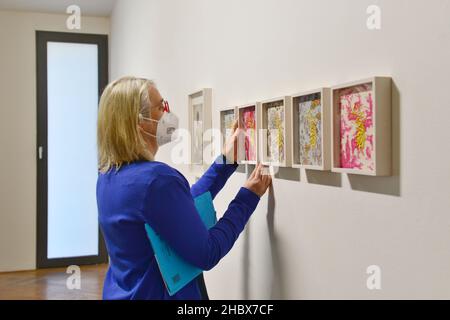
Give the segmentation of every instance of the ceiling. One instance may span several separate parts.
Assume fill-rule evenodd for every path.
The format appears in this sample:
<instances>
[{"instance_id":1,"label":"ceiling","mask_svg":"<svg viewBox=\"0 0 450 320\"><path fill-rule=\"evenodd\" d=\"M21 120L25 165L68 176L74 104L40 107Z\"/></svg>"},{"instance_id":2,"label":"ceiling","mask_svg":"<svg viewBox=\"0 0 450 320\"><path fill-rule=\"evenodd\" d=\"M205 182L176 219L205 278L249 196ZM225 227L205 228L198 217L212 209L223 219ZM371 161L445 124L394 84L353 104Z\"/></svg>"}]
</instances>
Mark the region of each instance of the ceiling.
<instances>
[{"instance_id":1,"label":"ceiling","mask_svg":"<svg viewBox=\"0 0 450 320\"><path fill-rule=\"evenodd\" d=\"M116 0L0 0L0 10L28 11L48 13L55 13L66 14L66 8L71 5L78 5L81 9L81 14L89 16L110 16Z\"/></svg>"}]
</instances>

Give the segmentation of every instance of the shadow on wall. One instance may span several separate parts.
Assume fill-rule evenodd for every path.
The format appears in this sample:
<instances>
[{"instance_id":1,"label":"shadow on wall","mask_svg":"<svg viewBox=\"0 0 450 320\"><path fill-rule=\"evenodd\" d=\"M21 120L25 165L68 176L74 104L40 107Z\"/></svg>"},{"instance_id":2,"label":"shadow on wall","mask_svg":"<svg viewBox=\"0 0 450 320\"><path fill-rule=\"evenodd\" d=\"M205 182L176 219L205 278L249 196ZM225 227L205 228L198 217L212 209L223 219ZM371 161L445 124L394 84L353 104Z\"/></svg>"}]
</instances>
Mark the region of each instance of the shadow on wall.
<instances>
[{"instance_id":1,"label":"shadow on wall","mask_svg":"<svg viewBox=\"0 0 450 320\"><path fill-rule=\"evenodd\" d=\"M288 168L281 167L277 169L279 170L278 171L274 176L275 178L293 181L300 181L300 170L295 168Z\"/></svg>"},{"instance_id":2,"label":"shadow on wall","mask_svg":"<svg viewBox=\"0 0 450 320\"><path fill-rule=\"evenodd\" d=\"M283 288L285 288L283 274L282 260L279 254L280 251L274 226L275 214L275 208L276 206L273 185L270 185L268 192L268 198L267 213L266 217L268 230L272 268L271 277L272 275L271 286L270 299L286 299ZM247 224L244 235L245 235L243 247L243 256L242 263L243 273L242 281L243 299L251 299L250 294L250 244L250 235L251 231L250 224ZM299 179L299 174L297 169L283 168L282 172L282 176L287 177L291 180L296 178ZM253 170L248 170L247 175L249 176ZM255 166L248 166L253 169Z\"/></svg>"},{"instance_id":3,"label":"shadow on wall","mask_svg":"<svg viewBox=\"0 0 450 320\"><path fill-rule=\"evenodd\" d=\"M279 255L279 248L277 238L274 227L275 211L275 200L273 188L272 184L268 191L268 196L267 215L266 215L269 237L270 249L272 268L272 272L271 286L270 299L286 299L283 289L285 287L284 282L282 261L283 261ZM243 266L243 299L247 300L251 299L250 294L250 259L249 261L250 253L250 225L247 225L245 232L245 238L244 242L242 266Z\"/></svg>"},{"instance_id":4,"label":"shadow on wall","mask_svg":"<svg viewBox=\"0 0 450 320\"><path fill-rule=\"evenodd\" d=\"M275 200L273 188L273 185L271 185L269 191L268 197L267 216L267 221L269 236L271 257L272 261L272 269L273 271L270 298L273 299L285 299L285 294L282 288L285 288L283 275L283 271L282 260L279 255L279 251L277 238L274 227L275 209Z\"/></svg>"},{"instance_id":5,"label":"shadow on wall","mask_svg":"<svg viewBox=\"0 0 450 320\"><path fill-rule=\"evenodd\" d=\"M305 170L306 175L308 183L315 184L330 186L337 187L341 187L342 183L342 179L341 174L328 171L327 171Z\"/></svg>"},{"instance_id":6,"label":"shadow on wall","mask_svg":"<svg viewBox=\"0 0 450 320\"><path fill-rule=\"evenodd\" d=\"M243 300L250 300L250 223L248 223L245 228L244 235L243 253L242 266L243 270L242 275L242 280ZM244 168L243 173L246 173L247 179L250 177L251 173L254 169L254 166L239 165L238 169L240 167Z\"/></svg>"},{"instance_id":7,"label":"shadow on wall","mask_svg":"<svg viewBox=\"0 0 450 320\"><path fill-rule=\"evenodd\" d=\"M236 172L241 173L246 173L246 166L242 164L238 165L238 166L236 170Z\"/></svg>"},{"instance_id":8,"label":"shadow on wall","mask_svg":"<svg viewBox=\"0 0 450 320\"><path fill-rule=\"evenodd\" d=\"M245 300L249 300L250 298L250 243L250 224L247 224L244 235L245 235L243 249L243 255L242 264L243 270L242 277L242 281L243 299Z\"/></svg>"}]
</instances>

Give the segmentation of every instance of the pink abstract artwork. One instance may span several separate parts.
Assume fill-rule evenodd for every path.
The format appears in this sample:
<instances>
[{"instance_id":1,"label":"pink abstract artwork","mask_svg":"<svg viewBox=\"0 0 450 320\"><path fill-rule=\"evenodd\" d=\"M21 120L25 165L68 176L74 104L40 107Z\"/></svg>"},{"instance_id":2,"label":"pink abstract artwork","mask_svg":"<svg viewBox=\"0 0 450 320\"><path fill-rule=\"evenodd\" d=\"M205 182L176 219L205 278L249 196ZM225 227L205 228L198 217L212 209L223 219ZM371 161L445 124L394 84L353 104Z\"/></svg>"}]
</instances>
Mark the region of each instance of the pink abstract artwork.
<instances>
[{"instance_id":1,"label":"pink abstract artwork","mask_svg":"<svg viewBox=\"0 0 450 320\"><path fill-rule=\"evenodd\" d=\"M242 128L245 134L244 146L245 152L245 161L256 161L256 130L255 111L255 107L249 107L242 110Z\"/></svg>"},{"instance_id":2,"label":"pink abstract artwork","mask_svg":"<svg viewBox=\"0 0 450 320\"><path fill-rule=\"evenodd\" d=\"M339 95L340 125L340 160L342 168L347 168L374 171L374 137L373 114L373 96L371 84L366 84L340 90Z\"/></svg>"}]
</instances>

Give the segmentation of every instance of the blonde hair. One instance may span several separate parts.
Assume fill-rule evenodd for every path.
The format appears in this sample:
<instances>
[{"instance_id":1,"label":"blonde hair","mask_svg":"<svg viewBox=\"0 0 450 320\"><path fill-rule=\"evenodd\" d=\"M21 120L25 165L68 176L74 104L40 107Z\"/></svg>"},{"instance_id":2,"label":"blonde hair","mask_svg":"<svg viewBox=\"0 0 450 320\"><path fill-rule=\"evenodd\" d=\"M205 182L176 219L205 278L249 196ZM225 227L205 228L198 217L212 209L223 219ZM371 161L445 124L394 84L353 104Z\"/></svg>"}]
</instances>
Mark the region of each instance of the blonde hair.
<instances>
[{"instance_id":1,"label":"blonde hair","mask_svg":"<svg viewBox=\"0 0 450 320\"><path fill-rule=\"evenodd\" d=\"M131 77L123 77L109 84L102 93L99 106L97 131L99 168L100 172L104 173L115 167L118 171L124 163L129 163L138 160L145 160L152 161L155 156L150 152L138 127L140 113L145 117L149 117L150 109L149 89L155 86L154 82L146 79Z\"/></svg>"}]
</instances>

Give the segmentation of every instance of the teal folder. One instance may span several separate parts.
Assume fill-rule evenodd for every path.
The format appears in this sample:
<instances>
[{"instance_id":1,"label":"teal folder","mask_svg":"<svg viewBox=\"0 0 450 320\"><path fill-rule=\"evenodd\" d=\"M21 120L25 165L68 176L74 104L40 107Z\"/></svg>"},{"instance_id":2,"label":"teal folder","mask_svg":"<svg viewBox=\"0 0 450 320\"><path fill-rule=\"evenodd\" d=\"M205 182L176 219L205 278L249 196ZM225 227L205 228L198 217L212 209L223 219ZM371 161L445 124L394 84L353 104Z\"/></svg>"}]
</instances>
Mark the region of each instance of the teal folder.
<instances>
[{"instance_id":1,"label":"teal folder","mask_svg":"<svg viewBox=\"0 0 450 320\"><path fill-rule=\"evenodd\" d=\"M145 224L145 228L155 254L156 259L166 287L170 296L174 295L176 293L192 280L202 273L202 270L190 264L184 260L147 224ZM213 204L210 192L207 192L194 199L196 208L203 222L208 229L215 225L217 221L216 214Z\"/></svg>"}]
</instances>

